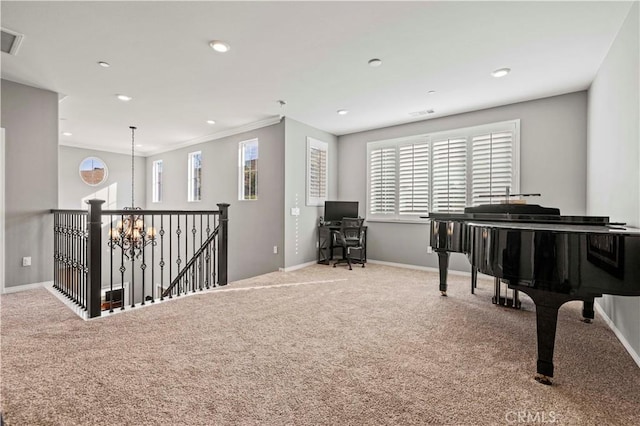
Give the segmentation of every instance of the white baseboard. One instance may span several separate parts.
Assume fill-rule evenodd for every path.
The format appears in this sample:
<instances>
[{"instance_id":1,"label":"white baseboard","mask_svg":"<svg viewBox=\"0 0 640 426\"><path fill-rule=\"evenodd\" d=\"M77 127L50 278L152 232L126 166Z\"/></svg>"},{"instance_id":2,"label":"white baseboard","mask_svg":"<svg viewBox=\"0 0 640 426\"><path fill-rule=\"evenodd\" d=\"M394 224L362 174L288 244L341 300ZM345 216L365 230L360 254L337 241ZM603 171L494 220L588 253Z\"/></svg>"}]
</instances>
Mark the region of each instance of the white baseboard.
<instances>
[{"instance_id":1,"label":"white baseboard","mask_svg":"<svg viewBox=\"0 0 640 426\"><path fill-rule=\"evenodd\" d=\"M377 264L395 267L425 271L439 273L439 268L435 267L431 267L416 265L397 263L377 260L369 259L367 261L368 263ZM449 269L448 272L449 275L454 275L458 276L471 277L471 272L460 271ZM478 277L481 278L493 279L494 277L480 273L478 273Z\"/></svg>"},{"instance_id":2,"label":"white baseboard","mask_svg":"<svg viewBox=\"0 0 640 426\"><path fill-rule=\"evenodd\" d=\"M302 264L296 265L290 267L284 268L279 268L280 273L281 272L289 272L304 268L308 266L310 266L317 263L316 259L313 261L307 262Z\"/></svg>"},{"instance_id":3,"label":"white baseboard","mask_svg":"<svg viewBox=\"0 0 640 426\"><path fill-rule=\"evenodd\" d=\"M616 327L615 323L611 320L604 310L598 303L594 303L596 310L601 316L605 322L611 329L635 362L640 368L640 356L634 349L627 340L620 330Z\"/></svg>"},{"instance_id":4,"label":"white baseboard","mask_svg":"<svg viewBox=\"0 0 640 426\"><path fill-rule=\"evenodd\" d=\"M384 265L387 266L403 268L408 269L419 270L433 272L439 272L438 268L429 267L416 265L397 263L393 262L383 261L372 259L367 259L367 263Z\"/></svg>"},{"instance_id":5,"label":"white baseboard","mask_svg":"<svg viewBox=\"0 0 640 426\"><path fill-rule=\"evenodd\" d=\"M36 288L42 287L53 284L53 281L48 281L46 282L34 283L15 286L5 287L3 289L3 294L6 294L18 292L35 289Z\"/></svg>"}]
</instances>

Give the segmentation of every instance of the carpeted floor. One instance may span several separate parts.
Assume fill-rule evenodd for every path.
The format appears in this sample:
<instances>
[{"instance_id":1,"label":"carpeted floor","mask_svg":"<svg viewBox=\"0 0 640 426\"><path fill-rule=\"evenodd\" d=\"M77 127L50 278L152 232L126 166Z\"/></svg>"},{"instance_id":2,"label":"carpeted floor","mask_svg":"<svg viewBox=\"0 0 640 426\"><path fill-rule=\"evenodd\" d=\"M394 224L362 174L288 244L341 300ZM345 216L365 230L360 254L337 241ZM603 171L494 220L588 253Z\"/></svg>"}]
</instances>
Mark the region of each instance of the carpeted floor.
<instances>
[{"instance_id":1,"label":"carpeted floor","mask_svg":"<svg viewBox=\"0 0 640 426\"><path fill-rule=\"evenodd\" d=\"M491 306L491 282L481 281L476 296L469 293L468 277L450 276L449 298L439 297L437 274L370 264L365 268L334 268L316 265L291 273L274 273L233 283L223 289L91 321L83 321L44 288L2 296L1 304L1 355L2 407L7 425L382 425L425 424L462 425L547 423L581 425L640 425L640 370L601 318L589 325L580 322L580 305L572 302L561 309L556 344L554 387L542 386L533 380L536 359L535 320L532 302L525 300L522 312Z\"/></svg>"}]
</instances>

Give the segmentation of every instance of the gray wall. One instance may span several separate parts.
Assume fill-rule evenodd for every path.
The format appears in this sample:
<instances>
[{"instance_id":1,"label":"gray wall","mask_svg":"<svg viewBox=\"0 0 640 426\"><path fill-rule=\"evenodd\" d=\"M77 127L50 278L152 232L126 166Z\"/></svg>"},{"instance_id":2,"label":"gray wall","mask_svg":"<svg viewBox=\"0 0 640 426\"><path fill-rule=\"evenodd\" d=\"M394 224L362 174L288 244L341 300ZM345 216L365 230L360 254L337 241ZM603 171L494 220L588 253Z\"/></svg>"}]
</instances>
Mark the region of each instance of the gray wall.
<instances>
[{"instance_id":1,"label":"gray wall","mask_svg":"<svg viewBox=\"0 0 640 426\"><path fill-rule=\"evenodd\" d=\"M640 134L639 127L640 109L639 22L639 8L637 1L633 6L615 41L612 45L589 91L588 164L587 210L590 215L608 215L615 221L627 222L631 226L640 227ZM605 296L597 301L626 339L640 360L640 298Z\"/></svg>"},{"instance_id":2,"label":"gray wall","mask_svg":"<svg viewBox=\"0 0 640 426\"><path fill-rule=\"evenodd\" d=\"M58 159L59 163L59 209L72 209L87 208L80 203L83 198L90 196L103 199L103 192L110 188L116 188L116 205L111 208L118 209L131 206L131 156L122 154L64 146L60 146ZM79 173L80 162L88 157L98 157L104 161L108 170L107 180L102 184L95 186L88 185L81 180ZM146 208L146 179L151 173L146 173L146 159L142 157L135 157L135 207ZM103 209L109 208L105 203Z\"/></svg>"},{"instance_id":3,"label":"gray wall","mask_svg":"<svg viewBox=\"0 0 640 426\"><path fill-rule=\"evenodd\" d=\"M339 137L339 181L338 192L340 199L351 199L360 201L362 212L366 203L366 146L367 142L466 127L520 118L520 191L542 193L541 197L530 201L541 205L559 207L564 215L585 215L586 205L586 168L587 92L578 92L569 94L450 116L346 135ZM420 266L437 267L437 255L425 253L428 243L428 227L426 223L417 224L368 221L368 258L376 260ZM469 262L461 255L452 255L450 269L470 271Z\"/></svg>"},{"instance_id":4,"label":"gray wall","mask_svg":"<svg viewBox=\"0 0 640 426\"><path fill-rule=\"evenodd\" d=\"M338 173L338 156L337 137L289 118L285 118L285 164L284 236L285 246L284 268L288 268L303 264L317 259L317 229L319 217L323 214L324 207L306 205L306 158L307 136L328 143L328 182L329 188L328 199L337 199ZM294 206L300 209L300 216L291 216L291 210Z\"/></svg>"},{"instance_id":5,"label":"gray wall","mask_svg":"<svg viewBox=\"0 0 640 426\"><path fill-rule=\"evenodd\" d=\"M58 206L58 165L56 160L58 153L58 97L56 93L2 80L1 85L1 127L6 129L6 138L5 179L6 183L5 202L6 237L5 274L5 287L43 282L52 280L53 274L52 249L53 245L52 216L48 211ZM28 256L32 257L32 267L22 267L22 258Z\"/></svg>"},{"instance_id":6,"label":"gray wall","mask_svg":"<svg viewBox=\"0 0 640 426\"><path fill-rule=\"evenodd\" d=\"M218 210L217 203L229 202L229 280L237 280L278 270L283 264L284 256L282 248L284 244L284 166L285 147L284 122L274 125L160 154L146 157L147 189L147 209L167 209ZM258 184L258 200L238 200L238 143L255 138L259 139ZM202 202L187 202L187 175L188 153L201 150L203 172ZM153 160L163 160L164 186L162 203L152 203L151 177ZM273 246L278 246L279 254L273 254Z\"/></svg>"}]
</instances>

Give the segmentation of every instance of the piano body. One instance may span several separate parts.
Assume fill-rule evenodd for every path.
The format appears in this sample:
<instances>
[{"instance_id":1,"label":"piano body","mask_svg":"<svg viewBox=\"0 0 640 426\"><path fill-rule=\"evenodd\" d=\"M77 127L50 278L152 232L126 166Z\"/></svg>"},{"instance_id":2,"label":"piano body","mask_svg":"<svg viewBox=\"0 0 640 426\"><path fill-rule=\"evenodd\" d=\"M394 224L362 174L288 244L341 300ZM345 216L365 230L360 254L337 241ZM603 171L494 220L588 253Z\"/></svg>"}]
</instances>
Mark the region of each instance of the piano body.
<instances>
[{"instance_id":1,"label":"piano body","mask_svg":"<svg viewBox=\"0 0 640 426\"><path fill-rule=\"evenodd\" d=\"M502 280L511 289L524 292L532 299L536 307L538 361L536 381L549 385L553 376L553 358L558 310L566 302L575 300L584 301L583 317L593 319L593 300L605 294L628 296L640 296L640 229L611 224L607 217L584 216L561 216L558 210L534 205L517 204L479 206L465 209L465 213L429 213L431 222L430 245L439 256L440 290L446 297L448 260L450 252L466 253L472 267L472 292L477 271L495 277L497 287Z\"/></svg>"}]
</instances>

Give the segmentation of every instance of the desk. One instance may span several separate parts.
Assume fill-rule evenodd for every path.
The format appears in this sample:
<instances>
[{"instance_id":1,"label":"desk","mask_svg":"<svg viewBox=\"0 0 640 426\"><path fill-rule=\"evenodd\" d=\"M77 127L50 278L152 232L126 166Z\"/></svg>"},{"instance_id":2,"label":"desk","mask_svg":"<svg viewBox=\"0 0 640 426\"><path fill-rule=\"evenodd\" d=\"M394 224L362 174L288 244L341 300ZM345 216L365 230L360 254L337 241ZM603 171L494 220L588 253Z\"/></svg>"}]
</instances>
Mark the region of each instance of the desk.
<instances>
[{"instance_id":1,"label":"desk","mask_svg":"<svg viewBox=\"0 0 640 426\"><path fill-rule=\"evenodd\" d=\"M340 226L336 225L318 225L318 259L317 263L326 265L330 264L333 259L333 243L332 232L340 230ZM354 249L351 250L352 257L360 259L366 263L367 226L362 227L364 233L363 242L363 249L359 256L357 251L354 256ZM340 246L336 246L336 248L341 248Z\"/></svg>"}]
</instances>

